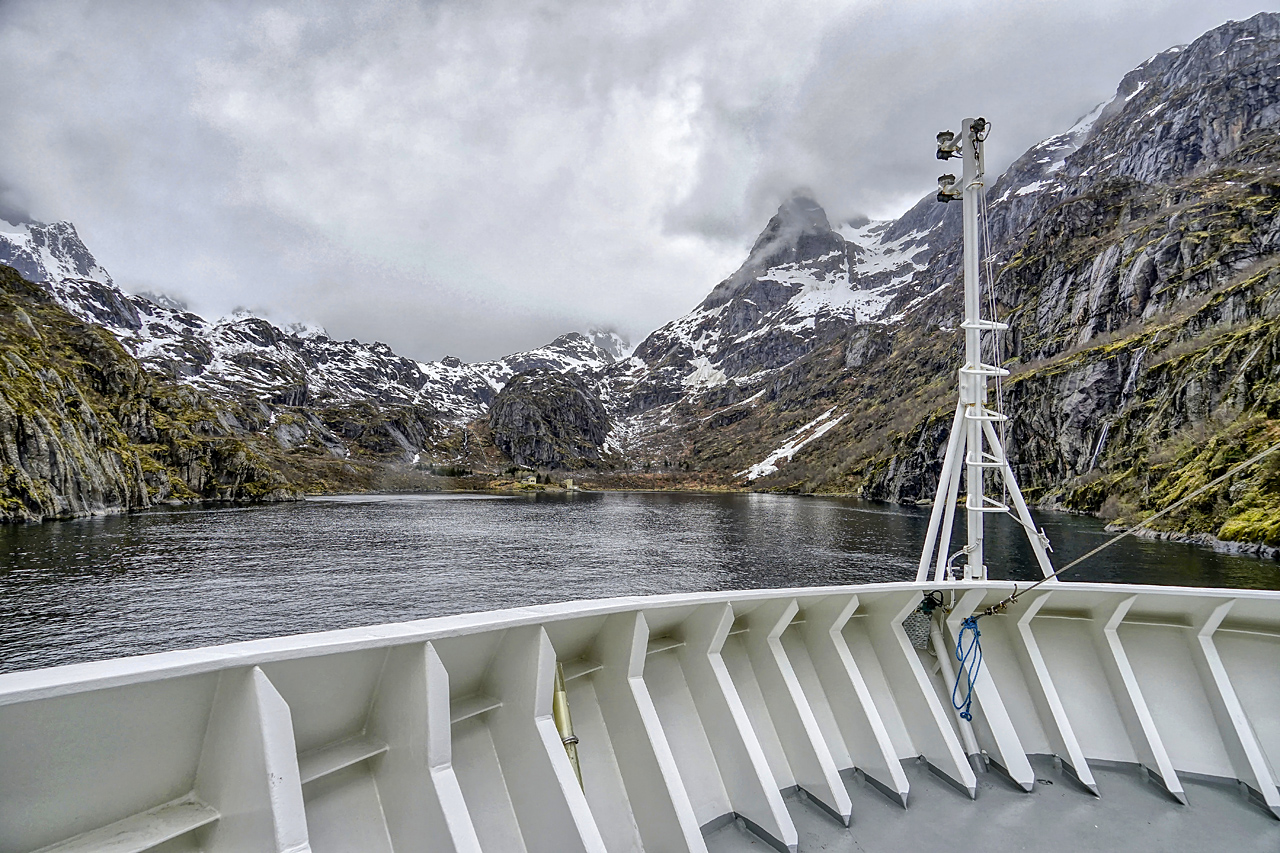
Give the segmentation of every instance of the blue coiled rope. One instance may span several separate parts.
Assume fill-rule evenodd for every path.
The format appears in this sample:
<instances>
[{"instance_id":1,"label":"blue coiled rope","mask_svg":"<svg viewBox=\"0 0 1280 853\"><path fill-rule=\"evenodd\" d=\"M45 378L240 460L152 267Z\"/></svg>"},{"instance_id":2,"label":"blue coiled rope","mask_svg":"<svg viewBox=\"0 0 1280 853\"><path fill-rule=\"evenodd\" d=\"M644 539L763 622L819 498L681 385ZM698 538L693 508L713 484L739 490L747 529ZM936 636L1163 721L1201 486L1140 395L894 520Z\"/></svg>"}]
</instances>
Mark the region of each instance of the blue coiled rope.
<instances>
[{"instance_id":1,"label":"blue coiled rope","mask_svg":"<svg viewBox=\"0 0 1280 853\"><path fill-rule=\"evenodd\" d=\"M955 655L960 664L961 674L957 676L952 693L953 705L963 719L972 720L971 710L973 686L982 665L982 651L980 641L980 632L977 626L977 616L964 619L957 640ZM964 696L962 702L957 695L962 685L962 676L964 680ZM965 648L965 637L970 631L972 635L969 645Z\"/></svg>"}]
</instances>

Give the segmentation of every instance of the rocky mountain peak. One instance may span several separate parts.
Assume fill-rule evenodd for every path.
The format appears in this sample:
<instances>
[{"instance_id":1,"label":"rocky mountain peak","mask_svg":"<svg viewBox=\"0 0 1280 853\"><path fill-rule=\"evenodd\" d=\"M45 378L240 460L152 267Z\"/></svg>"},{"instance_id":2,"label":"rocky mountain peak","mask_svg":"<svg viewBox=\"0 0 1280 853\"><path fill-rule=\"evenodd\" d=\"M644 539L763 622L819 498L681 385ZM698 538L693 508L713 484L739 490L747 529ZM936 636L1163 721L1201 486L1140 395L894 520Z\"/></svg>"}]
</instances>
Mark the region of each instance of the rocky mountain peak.
<instances>
[{"instance_id":1,"label":"rocky mountain peak","mask_svg":"<svg viewBox=\"0 0 1280 853\"><path fill-rule=\"evenodd\" d=\"M763 270L785 262L817 257L829 248L835 235L824 209L812 198L805 194L797 194L784 201L758 237L750 252L746 267Z\"/></svg>"},{"instance_id":2,"label":"rocky mountain peak","mask_svg":"<svg viewBox=\"0 0 1280 853\"><path fill-rule=\"evenodd\" d=\"M1236 150L1250 133L1275 123L1280 113L1276 105L1280 87L1280 13L1260 13L1245 21L1229 22L1205 34L1186 46L1161 52L1123 77L1114 99L1098 115L1087 138L1067 160L1063 172L1073 194L1102 179L1121 176L1150 184L1168 181L1209 169Z\"/></svg>"},{"instance_id":3,"label":"rocky mountain peak","mask_svg":"<svg viewBox=\"0 0 1280 853\"><path fill-rule=\"evenodd\" d=\"M1113 97L1080 118L1074 126L1031 147L1008 167L987 192L988 228L993 257L1009 263L1027 225L1061 202L1099 191L1114 180L1151 187L1206 173L1226 162L1253 137L1280 121L1280 13L1260 13L1245 21L1225 23L1187 45L1170 48L1146 60L1122 78ZM909 306L921 306L921 297L953 279L960 260L960 205L937 205L930 194L879 236L883 245L925 234L928 263L895 297L889 313L898 315ZM934 321L951 322L939 313Z\"/></svg>"},{"instance_id":4,"label":"rocky mountain peak","mask_svg":"<svg viewBox=\"0 0 1280 853\"><path fill-rule=\"evenodd\" d=\"M833 229L825 211L810 194L798 192L782 203L756 240L747 260L734 274L717 285L695 310L654 332L635 350L635 355L650 371L641 378L628 373L625 381L634 382L638 395L647 402L668 401L684 393L701 394L748 375L761 382L766 373L791 363L854 323L880 321L894 294L921 266L914 260L927 246L923 232L885 242L885 224L861 219Z\"/></svg>"},{"instance_id":5,"label":"rocky mountain peak","mask_svg":"<svg viewBox=\"0 0 1280 853\"><path fill-rule=\"evenodd\" d=\"M607 353L615 360L623 359L630 354L632 347L629 341L612 328L593 328L585 335L592 343Z\"/></svg>"},{"instance_id":6,"label":"rocky mountain peak","mask_svg":"<svg viewBox=\"0 0 1280 853\"><path fill-rule=\"evenodd\" d=\"M1117 413L1137 398L1132 390L1150 370L1152 395L1164 394L1171 356L1160 357L1143 322L1209 298L1213 317L1260 318L1244 295L1213 296L1277 251L1274 173L1280 150L1280 15L1265 12L1242 22L1230 22L1186 45L1156 54L1121 80L1114 96L1081 117L1072 127L1031 147L986 189L987 214L997 297L1010 325L1009 354L1027 367L1092 344L1099 335L1136 332L1129 359L1088 366L1117 390L1101 406ZM773 447L785 449L819 434L823 416L860 418L847 443L863 442L862 430L887 422L880 406L900 409L900 422L913 422L940 398L900 397L953 374L961 257L961 206L938 204L931 193L895 222L848 220L832 226L813 196L799 193L782 204L752 246L746 262L691 312L657 330L610 373L621 403L601 394L621 418L616 431L627 451L687 453L695 468L739 457L738 472L756 460L736 456L745 445L768 451L758 436L774 417L791 426L771 432ZM1077 475L1108 454L1123 419L1107 424L1087 416L1052 430L1072 435L1084 460L1069 472ZM918 440L916 433L914 473L937 465L936 442ZM1050 422L1068 391L1047 392L1039 416ZM1267 346L1252 338L1241 350L1251 369ZM886 464L876 474L901 485L909 476ZM1106 394L1101 381L1092 391L1072 390L1070 400ZM1152 433L1166 435L1187 423L1176 419ZM892 498L900 493L871 487L865 494Z\"/></svg>"},{"instance_id":7,"label":"rocky mountain peak","mask_svg":"<svg viewBox=\"0 0 1280 853\"><path fill-rule=\"evenodd\" d=\"M586 345L595 345L587 336L580 332L572 331L561 335L555 338L548 346L551 347L576 347Z\"/></svg>"},{"instance_id":8,"label":"rocky mountain peak","mask_svg":"<svg viewBox=\"0 0 1280 853\"><path fill-rule=\"evenodd\" d=\"M832 229L825 211L811 196L798 192L782 204L757 238L745 263L731 276L716 287L702 304L702 309L713 309L737 297L747 298L767 311L776 310L793 296L793 288L760 286L771 271L782 267L807 268L826 274L848 269L845 240Z\"/></svg>"},{"instance_id":9,"label":"rocky mountain peak","mask_svg":"<svg viewBox=\"0 0 1280 853\"><path fill-rule=\"evenodd\" d=\"M489 414L489 424L496 444L518 465L529 467L556 467L575 466L599 461L610 429L610 421L603 403L586 382L573 374L550 371L534 371L515 375L509 380L494 401Z\"/></svg>"},{"instance_id":10,"label":"rocky mountain peak","mask_svg":"<svg viewBox=\"0 0 1280 853\"><path fill-rule=\"evenodd\" d=\"M13 224L0 220L0 263L12 267L29 281L44 282L66 279L84 279L111 285L112 279L85 246L72 223L65 221L46 223L34 221Z\"/></svg>"},{"instance_id":11,"label":"rocky mountain peak","mask_svg":"<svg viewBox=\"0 0 1280 853\"><path fill-rule=\"evenodd\" d=\"M137 294L138 296L147 300L161 307L175 312L188 311L190 306L184 301L168 294L157 292L145 291Z\"/></svg>"},{"instance_id":12,"label":"rocky mountain peak","mask_svg":"<svg viewBox=\"0 0 1280 853\"><path fill-rule=\"evenodd\" d=\"M809 194L798 193L783 202L753 246L752 255L756 254L772 242L793 243L803 235L824 235L832 230L825 210Z\"/></svg>"},{"instance_id":13,"label":"rocky mountain peak","mask_svg":"<svg viewBox=\"0 0 1280 853\"><path fill-rule=\"evenodd\" d=\"M284 329L288 334L301 339L326 339L330 337L327 330L321 326L304 322L294 322L286 325ZM186 306L181 306L185 310Z\"/></svg>"}]
</instances>

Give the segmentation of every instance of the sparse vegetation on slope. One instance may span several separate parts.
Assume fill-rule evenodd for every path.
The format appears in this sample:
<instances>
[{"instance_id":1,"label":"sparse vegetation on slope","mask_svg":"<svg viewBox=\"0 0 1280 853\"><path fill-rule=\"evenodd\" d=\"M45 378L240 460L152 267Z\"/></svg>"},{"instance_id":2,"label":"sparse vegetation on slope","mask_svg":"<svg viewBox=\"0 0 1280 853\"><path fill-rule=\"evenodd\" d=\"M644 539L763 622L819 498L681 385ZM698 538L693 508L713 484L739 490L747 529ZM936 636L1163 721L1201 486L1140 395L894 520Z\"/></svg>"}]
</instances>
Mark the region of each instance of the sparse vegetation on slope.
<instances>
[{"instance_id":1,"label":"sparse vegetation on slope","mask_svg":"<svg viewBox=\"0 0 1280 853\"><path fill-rule=\"evenodd\" d=\"M222 413L192 389L161 380L145 372L107 331L75 319L52 301L44 290L22 279L13 269L0 266L0 462L0 520L31 520L135 509L166 501L253 501L290 499L297 494L257 450L224 426Z\"/></svg>"}]
</instances>

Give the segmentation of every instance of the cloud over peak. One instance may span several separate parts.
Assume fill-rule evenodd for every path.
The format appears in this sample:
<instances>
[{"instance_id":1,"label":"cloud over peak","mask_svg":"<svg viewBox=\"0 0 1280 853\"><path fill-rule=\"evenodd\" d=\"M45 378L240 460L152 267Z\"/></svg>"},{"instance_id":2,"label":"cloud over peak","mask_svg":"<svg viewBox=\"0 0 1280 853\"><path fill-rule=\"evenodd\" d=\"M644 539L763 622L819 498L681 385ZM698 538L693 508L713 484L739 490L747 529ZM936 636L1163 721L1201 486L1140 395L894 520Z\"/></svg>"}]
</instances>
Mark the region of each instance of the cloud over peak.
<instances>
[{"instance_id":1,"label":"cloud over peak","mask_svg":"<svg viewBox=\"0 0 1280 853\"><path fill-rule=\"evenodd\" d=\"M1251 9L1203 9L1189 0L1028 4L996 0L939 6L922 2L695 3L475 2L204 2L177 4L16 0L0 7L0 53L8 66L0 103L10 125L0 139L0 210L75 221L89 246L126 289L172 292L209 314L243 303L279 319L321 322L339 336L384 340L417 357L485 358L537 344L571 328L614 325L633 340L693 305L740 264L757 233L795 186L809 185L835 221L858 212L879 216L903 210L933 184L932 135L949 121L978 110L995 121L990 159L1002 164L1110 94L1122 74L1150 54Z\"/></svg>"}]
</instances>

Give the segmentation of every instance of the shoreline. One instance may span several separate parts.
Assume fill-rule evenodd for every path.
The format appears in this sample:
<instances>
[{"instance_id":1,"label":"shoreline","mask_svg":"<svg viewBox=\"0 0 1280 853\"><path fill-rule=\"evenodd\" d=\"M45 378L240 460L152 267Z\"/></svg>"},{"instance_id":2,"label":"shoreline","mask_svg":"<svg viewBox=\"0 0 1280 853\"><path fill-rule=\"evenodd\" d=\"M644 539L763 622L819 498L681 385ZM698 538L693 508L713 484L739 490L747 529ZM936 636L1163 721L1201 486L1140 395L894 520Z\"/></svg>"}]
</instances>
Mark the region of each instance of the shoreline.
<instances>
[{"instance_id":1,"label":"shoreline","mask_svg":"<svg viewBox=\"0 0 1280 853\"><path fill-rule=\"evenodd\" d=\"M188 509L195 511L223 508L249 508L305 501L309 499L340 495L479 494L515 496L543 493L566 494L597 492L610 493L719 495L724 494L770 494L804 498L861 498L856 493L838 492L794 492L770 489L764 490L737 487L701 488L653 488L577 483L571 488L552 483L540 484L514 483L509 486L487 487L475 485L457 488L382 490L378 489L304 492L294 499L254 500L232 500L162 501L147 507L128 508L118 507L100 508L79 515L46 517L38 520L10 518L0 520L5 526L22 526L63 521L73 521L110 516L130 516L158 510ZM1241 542L1221 539L1209 533L1188 533L1143 529L1130 534L1136 538L1185 544L1208 548L1218 553L1280 562L1280 547L1258 542ZM873 501L878 503L908 507L928 507L933 501ZM1038 509L1097 518L1088 514L1052 507L1033 507ZM1103 528L1108 532L1118 533L1125 529L1110 523Z\"/></svg>"},{"instance_id":2,"label":"shoreline","mask_svg":"<svg viewBox=\"0 0 1280 853\"><path fill-rule=\"evenodd\" d=\"M1135 537L1158 541L1172 542L1207 547L1218 553L1272 560L1280 562L1280 547L1259 543L1240 542L1220 539L1212 534L1204 533L1187 534L1178 532L1143 529L1130 534ZM1123 529L1107 525L1106 531L1119 533Z\"/></svg>"}]
</instances>

